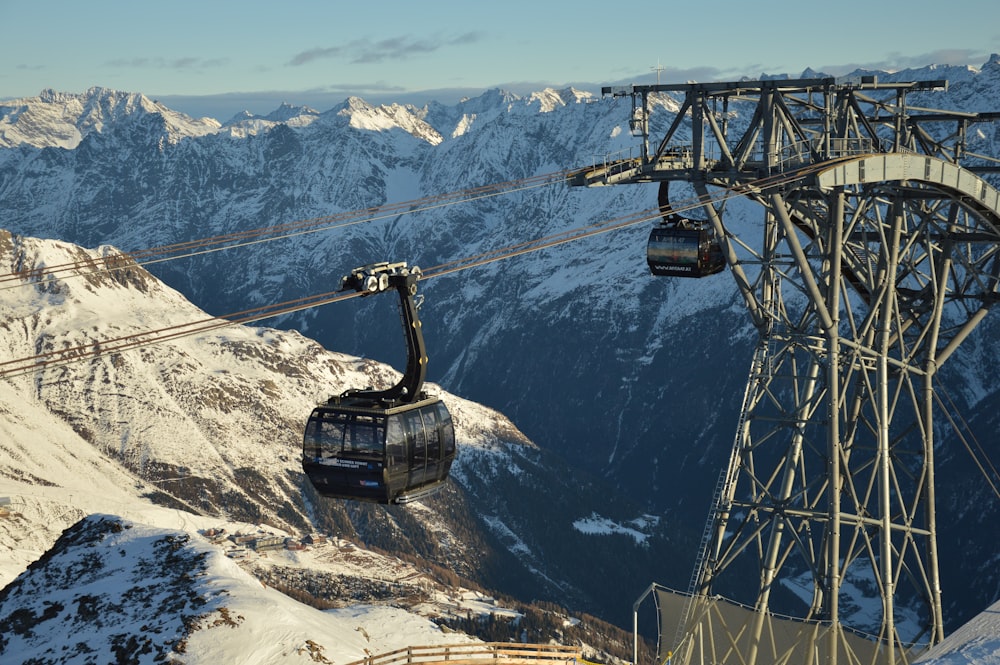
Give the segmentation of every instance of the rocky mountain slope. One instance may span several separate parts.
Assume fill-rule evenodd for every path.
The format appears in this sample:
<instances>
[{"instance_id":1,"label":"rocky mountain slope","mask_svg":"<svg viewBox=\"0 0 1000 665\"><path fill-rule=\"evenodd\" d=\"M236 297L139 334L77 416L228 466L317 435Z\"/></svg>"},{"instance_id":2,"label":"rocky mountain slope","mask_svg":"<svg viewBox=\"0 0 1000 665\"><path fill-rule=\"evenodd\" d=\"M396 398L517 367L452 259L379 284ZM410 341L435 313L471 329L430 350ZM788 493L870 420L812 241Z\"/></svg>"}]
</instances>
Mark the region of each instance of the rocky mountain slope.
<instances>
[{"instance_id":1,"label":"rocky mountain slope","mask_svg":"<svg viewBox=\"0 0 1000 665\"><path fill-rule=\"evenodd\" d=\"M208 315L140 267L112 260L119 254L112 246L89 251L67 243L0 234L0 345L6 352L0 389L0 496L11 499L11 514L0 515L0 588L38 561L47 561L60 534L88 515L103 514L192 535L224 523L233 529L264 529L297 539L317 533L406 559L416 576L460 593L462 586L506 594L508 609L536 599L599 615L607 598L624 607L632 585L648 584L638 573L671 544L656 520L645 518L625 502L603 500L603 489L580 474L565 474L507 419L495 411L443 392L443 398L455 419L460 453L445 491L405 509L329 500L317 496L302 473L299 460L303 424L314 403L350 387L394 384L399 374L381 363L331 352L296 332L233 326L61 364L41 365L58 349L101 350L101 345L142 332L179 329ZM348 599L400 603L423 594L419 588L407 593L376 567L331 573L309 563L257 571L269 585L314 601L343 605ZM14 613L25 600L20 594L7 608ZM618 535L613 526L633 522ZM358 586L377 588L356 596ZM469 617L451 613L457 624ZM597 585L590 578L606 570Z\"/></svg>"},{"instance_id":2,"label":"rocky mountain slope","mask_svg":"<svg viewBox=\"0 0 1000 665\"><path fill-rule=\"evenodd\" d=\"M232 663L346 663L412 646L480 644L484 641L447 627L469 617L506 626L505 637L527 630L538 640L537 629L570 642L587 634L580 620L554 610L506 606L484 593L438 583L412 564L355 547L349 542L333 540L294 550L275 550L234 559L231 541L219 537L221 525L192 532L193 523L211 521L188 514L189 524L175 529L145 525L109 515L94 514L69 527L46 553L0 593L0 655L9 663L141 662ZM162 524L171 521L169 511L146 508L146 516ZM391 595L392 605L380 598Z\"/></svg>"}]
</instances>

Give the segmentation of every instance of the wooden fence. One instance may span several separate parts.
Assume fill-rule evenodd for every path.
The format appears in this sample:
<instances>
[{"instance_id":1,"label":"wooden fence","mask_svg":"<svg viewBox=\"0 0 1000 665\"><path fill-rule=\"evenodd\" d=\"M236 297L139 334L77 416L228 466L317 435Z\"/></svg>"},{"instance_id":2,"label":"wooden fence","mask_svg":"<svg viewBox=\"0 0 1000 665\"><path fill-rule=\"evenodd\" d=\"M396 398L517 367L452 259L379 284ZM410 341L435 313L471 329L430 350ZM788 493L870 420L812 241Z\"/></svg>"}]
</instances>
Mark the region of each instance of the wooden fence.
<instances>
[{"instance_id":1,"label":"wooden fence","mask_svg":"<svg viewBox=\"0 0 1000 665\"><path fill-rule=\"evenodd\" d=\"M347 665L429 665L433 664L462 665L556 665L560 663L573 663L581 660L581 649L578 647L544 644L495 643L475 643L426 646L412 646L372 656L353 662Z\"/></svg>"}]
</instances>

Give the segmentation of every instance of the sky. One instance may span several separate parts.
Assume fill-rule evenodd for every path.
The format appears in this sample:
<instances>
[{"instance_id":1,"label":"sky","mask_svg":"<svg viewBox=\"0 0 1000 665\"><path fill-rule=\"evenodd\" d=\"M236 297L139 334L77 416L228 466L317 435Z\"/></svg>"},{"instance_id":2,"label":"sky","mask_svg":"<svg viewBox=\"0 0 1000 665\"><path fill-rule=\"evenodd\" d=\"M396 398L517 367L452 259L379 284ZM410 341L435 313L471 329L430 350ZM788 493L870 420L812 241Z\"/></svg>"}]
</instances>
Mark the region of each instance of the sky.
<instances>
[{"instance_id":1,"label":"sky","mask_svg":"<svg viewBox=\"0 0 1000 665\"><path fill-rule=\"evenodd\" d=\"M807 68L836 76L861 68L895 70L937 64L964 64L979 67L1000 50L1000 4L995 0L950 0L946 2L839 0L835 3L803 3L790 0L718 0L706 3L642 0L628 2L508 0L502 2L362 0L299 0L293 3L173 0L166 3L102 0L83 3L70 0L0 0L0 21L5 27L0 46L0 100L36 96L45 88L77 94L95 86L142 93L196 117L207 115L225 121L243 109L266 115L283 102L326 110L355 94L373 102L420 103L432 98L447 103L497 87L519 93L570 85L592 89L608 84L723 80L786 73L796 77Z\"/></svg>"}]
</instances>

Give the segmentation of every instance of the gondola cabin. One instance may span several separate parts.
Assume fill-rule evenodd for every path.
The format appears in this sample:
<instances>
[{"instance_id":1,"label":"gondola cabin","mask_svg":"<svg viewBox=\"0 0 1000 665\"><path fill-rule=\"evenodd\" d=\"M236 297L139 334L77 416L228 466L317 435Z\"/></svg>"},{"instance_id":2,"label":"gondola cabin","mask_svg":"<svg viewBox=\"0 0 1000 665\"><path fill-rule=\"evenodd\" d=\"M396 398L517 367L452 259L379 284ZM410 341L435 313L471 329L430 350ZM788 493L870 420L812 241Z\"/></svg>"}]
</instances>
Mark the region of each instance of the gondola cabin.
<instances>
[{"instance_id":1,"label":"gondola cabin","mask_svg":"<svg viewBox=\"0 0 1000 665\"><path fill-rule=\"evenodd\" d=\"M722 251L713 231L703 222L695 222L686 219L687 225L659 223L650 232L647 247L647 262L653 275L663 276L702 277L718 273L724 269L726 264Z\"/></svg>"},{"instance_id":2,"label":"gondola cabin","mask_svg":"<svg viewBox=\"0 0 1000 665\"><path fill-rule=\"evenodd\" d=\"M427 359L421 324L418 315L417 282L422 275L418 267L408 268L405 263L382 262L358 268L343 279L343 289L354 289L364 295L396 290L407 346L407 366L398 383L386 389L350 389L314 408L306 424L303 439L302 467L311 484L321 496L381 503L404 503L422 498L439 489L446 480L457 451L453 421L443 402L423 391Z\"/></svg>"},{"instance_id":3,"label":"gondola cabin","mask_svg":"<svg viewBox=\"0 0 1000 665\"><path fill-rule=\"evenodd\" d=\"M455 434L452 419L443 402L436 398L385 408L364 399L348 399L315 407L307 423L303 445L303 468L318 493L325 497L384 503L403 503L423 497L438 489L446 479L456 454Z\"/></svg>"}]
</instances>

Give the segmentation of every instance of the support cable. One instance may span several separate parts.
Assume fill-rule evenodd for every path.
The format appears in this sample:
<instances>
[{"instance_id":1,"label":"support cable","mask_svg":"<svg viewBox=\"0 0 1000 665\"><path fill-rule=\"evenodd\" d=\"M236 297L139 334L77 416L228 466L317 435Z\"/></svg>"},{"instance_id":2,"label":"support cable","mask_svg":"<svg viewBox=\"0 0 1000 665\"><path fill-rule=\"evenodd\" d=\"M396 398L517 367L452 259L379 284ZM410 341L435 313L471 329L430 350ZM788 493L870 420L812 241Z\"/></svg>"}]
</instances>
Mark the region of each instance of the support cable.
<instances>
[{"instance_id":1,"label":"support cable","mask_svg":"<svg viewBox=\"0 0 1000 665\"><path fill-rule=\"evenodd\" d=\"M519 192L563 182L570 170L562 170L516 180L487 185L385 205L292 222L276 226L264 227L127 252L99 259L91 258L49 266L33 270L18 270L0 275L0 291L24 286L26 277L38 278L65 273L70 277L99 273L121 271L138 265L143 267L182 258L187 258L371 222L393 217ZM696 196L671 206L673 212L683 212L716 202L724 203L730 197L745 194L752 189L787 184L829 165L824 164L809 166L722 190L722 195L717 197Z\"/></svg>"},{"instance_id":2,"label":"support cable","mask_svg":"<svg viewBox=\"0 0 1000 665\"><path fill-rule=\"evenodd\" d=\"M1000 499L1000 489L990 476L979 457L963 433L963 428L969 435L985 461L985 465L988 466L994 477L1000 479L1000 475L987 454L978 441L967 421L960 414L954 402L941 385L935 386L934 395L935 400L949 421L952 427L972 459L997 498ZM952 412L957 413L963 427L960 428L952 416ZM950 411L943 402L939 393L943 393L951 407Z\"/></svg>"},{"instance_id":3,"label":"support cable","mask_svg":"<svg viewBox=\"0 0 1000 665\"><path fill-rule=\"evenodd\" d=\"M275 226L263 227L123 253L122 258L131 259L141 267L181 258L186 258L324 231L366 223L403 215L427 211L460 203L465 203L551 185L563 181L567 171L559 171L517 180L483 186L391 204L287 223ZM49 266L38 270L16 271L0 275L0 290L21 286L24 276L40 277L68 273L75 277L83 269L90 268L92 272L120 270L132 265L107 268L99 267L107 260L88 259Z\"/></svg>"},{"instance_id":4,"label":"support cable","mask_svg":"<svg viewBox=\"0 0 1000 665\"><path fill-rule=\"evenodd\" d=\"M40 370L95 358L108 353L114 353L236 325L244 325L354 297L356 293L329 292L245 310L221 317L211 317L191 322L100 341L94 340L78 346L46 352L23 358L0 362L0 379L12 378ZM661 218L662 210L651 209L623 217L596 223L445 263L425 270L422 279L434 278L534 252ZM80 266L95 266L94 272L111 272L136 266L129 259L137 255L132 253L65 264L38 271L19 271L0 276L0 282L17 278L20 286L35 283L25 277L35 278L57 271L68 271ZM748 187L771 186L797 179L821 167L810 166L799 170L724 189L720 196L709 202L702 195L672 209L679 212L747 193ZM191 245L204 246L235 234L166 246L170 248ZM513 182L523 183L530 180L541 186L552 183L552 176L566 173L559 172ZM453 193L419 200L423 201L453 199ZM137 254L166 253L165 248L154 248ZM489 186L466 191L493 191L497 186ZM448 205L473 199L466 198L434 205ZM246 234L266 232L271 229L258 229ZM511 187L497 194L516 190Z\"/></svg>"}]
</instances>

